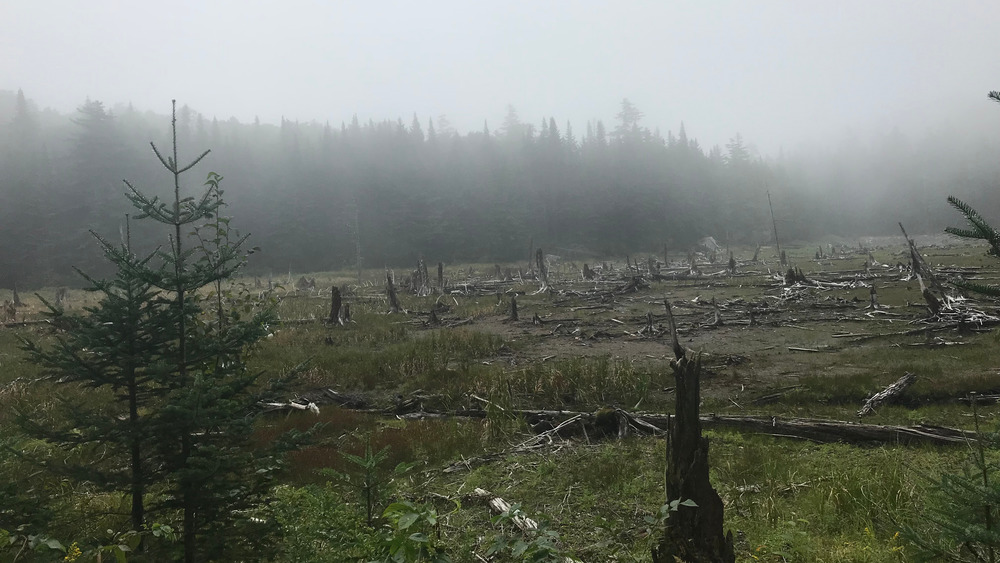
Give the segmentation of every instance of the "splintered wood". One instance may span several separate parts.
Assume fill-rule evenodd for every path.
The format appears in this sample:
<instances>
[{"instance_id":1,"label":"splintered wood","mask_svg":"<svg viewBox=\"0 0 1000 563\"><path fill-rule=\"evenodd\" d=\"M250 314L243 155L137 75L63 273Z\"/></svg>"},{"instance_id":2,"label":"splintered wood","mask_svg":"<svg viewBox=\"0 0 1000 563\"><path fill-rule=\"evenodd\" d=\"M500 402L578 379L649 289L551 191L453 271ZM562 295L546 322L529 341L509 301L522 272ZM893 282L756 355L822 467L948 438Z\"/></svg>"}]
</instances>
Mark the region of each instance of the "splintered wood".
<instances>
[{"instance_id":1,"label":"splintered wood","mask_svg":"<svg viewBox=\"0 0 1000 563\"><path fill-rule=\"evenodd\" d=\"M868 399L857 413L858 418L875 412L876 408L884 404L897 400L904 390L912 384L916 379L916 375L907 372L899 379L881 391L877 393Z\"/></svg>"}]
</instances>

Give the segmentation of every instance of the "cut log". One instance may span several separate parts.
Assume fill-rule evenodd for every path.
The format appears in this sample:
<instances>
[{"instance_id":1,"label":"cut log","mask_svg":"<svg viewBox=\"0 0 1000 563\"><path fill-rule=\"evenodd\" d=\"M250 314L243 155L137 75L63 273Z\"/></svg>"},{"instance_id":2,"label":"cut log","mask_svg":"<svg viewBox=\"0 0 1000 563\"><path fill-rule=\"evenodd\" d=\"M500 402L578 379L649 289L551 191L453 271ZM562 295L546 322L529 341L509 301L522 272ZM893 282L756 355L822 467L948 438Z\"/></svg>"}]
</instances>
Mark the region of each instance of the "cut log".
<instances>
[{"instance_id":1,"label":"cut log","mask_svg":"<svg viewBox=\"0 0 1000 563\"><path fill-rule=\"evenodd\" d=\"M875 409L883 404L889 403L897 400L904 390L916 380L916 375L907 372L899 379L881 391L875 394L868 399L857 413L858 418L875 412Z\"/></svg>"}]
</instances>

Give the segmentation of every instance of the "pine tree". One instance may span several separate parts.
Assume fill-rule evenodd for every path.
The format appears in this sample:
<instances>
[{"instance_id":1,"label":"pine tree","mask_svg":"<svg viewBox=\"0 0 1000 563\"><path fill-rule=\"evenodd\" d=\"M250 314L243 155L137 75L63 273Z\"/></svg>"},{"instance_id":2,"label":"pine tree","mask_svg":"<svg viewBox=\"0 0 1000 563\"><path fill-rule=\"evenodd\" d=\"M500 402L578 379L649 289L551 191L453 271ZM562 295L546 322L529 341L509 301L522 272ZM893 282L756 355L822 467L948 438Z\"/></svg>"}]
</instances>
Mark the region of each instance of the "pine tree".
<instances>
[{"instance_id":1,"label":"pine tree","mask_svg":"<svg viewBox=\"0 0 1000 563\"><path fill-rule=\"evenodd\" d=\"M111 407L90 409L66 401L68 427L57 431L33 430L67 446L107 445L124 464L112 460L93 469L75 468L75 478L132 495L132 526L139 531L147 523L150 508L167 521L177 514L181 520L182 552L170 558L188 562L229 558L260 558L274 543L275 528L266 519L250 517L266 498L284 452L298 444L297 436L286 435L267 448L251 444L257 403L285 380L278 378L266 387L258 384L259 374L249 371L244 360L247 350L267 334L267 327L277 319L273 304L246 303L250 309L233 306L222 285L245 265L247 237L230 230L230 219L220 216L224 206L220 175L210 172L201 197L183 196L180 178L210 153L206 151L184 167L178 163L176 103L172 118L173 148L166 157L152 144L153 151L173 179L173 199L166 202L148 196L126 180L126 197L140 212L139 216L169 226L169 246L139 260L126 241L121 248L97 238L107 260L117 268L117 276L108 282L85 278L103 299L85 315L70 316L54 310L67 332L51 349L26 343L33 357L60 379L114 391L115 399ZM157 502L147 508L144 497L155 486Z\"/></svg>"},{"instance_id":2,"label":"pine tree","mask_svg":"<svg viewBox=\"0 0 1000 563\"><path fill-rule=\"evenodd\" d=\"M151 370L158 384L168 389L150 427L164 471L168 476L170 493L161 505L182 512L183 561L212 560L225 553L229 557L243 552L258 555L271 531L264 520L250 517L248 511L259 505L269 490L273 473L280 465L280 454L294 443L284 439L271 449L253 449L251 441L257 402L262 398L255 386L259 375L249 371L243 360L244 351L267 335L267 325L277 320L273 306L260 307L246 320L235 309L227 316L219 293L214 307L199 290L231 277L244 266L246 236L230 239L227 219L218 218L223 206L220 175L209 173L204 193L198 198L182 197L180 177L209 154L205 152L185 166L179 165L175 113L173 120L173 152L165 158L153 144L154 153L173 178L173 201L168 203L147 196L126 181L128 200L145 216L170 227L170 249L157 252L161 266L144 270L140 275L161 292L161 300L168 314L158 316L154 327L169 339ZM216 225L216 237L190 245L185 229L205 222Z\"/></svg>"},{"instance_id":3,"label":"pine tree","mask_svg":"<svg viewBox=\"0 0 1000 563\"><path fill-rule=\"evenodd\" d=\"M24 346L32 361L42 366L47 373L63 382L97 389L110 388L115 399L110 407L94 407L75 398L61 400L66 415L63 424L54 426L40 425L30 416L21 416L22 426L32 435L45 438L64 448L93 448L99 445L107 451L102 464L96 464L87 459L58 465L57 469L69 478L94 484L102 490L128 493L131 497L131 522L133 531L142 532L146 524L144 497L156 472L149 445L148 422L140 413L156 407L158 390L152 381L149 370L165 342L151 322L162 312L152 285L136 274L144 268L151 257L139 259L132 253L128 234L120 247L94 235L108 260L117 266L117 274L112 280L97 280L79 272L90 285L87 289L100 295L98 306L86 308L83 314L69 315L59 308L52 308L51 315L56 325L66 327L66 331L57 337L54 346L44 348L26 340Z\"/></svg>"}]
</instances>

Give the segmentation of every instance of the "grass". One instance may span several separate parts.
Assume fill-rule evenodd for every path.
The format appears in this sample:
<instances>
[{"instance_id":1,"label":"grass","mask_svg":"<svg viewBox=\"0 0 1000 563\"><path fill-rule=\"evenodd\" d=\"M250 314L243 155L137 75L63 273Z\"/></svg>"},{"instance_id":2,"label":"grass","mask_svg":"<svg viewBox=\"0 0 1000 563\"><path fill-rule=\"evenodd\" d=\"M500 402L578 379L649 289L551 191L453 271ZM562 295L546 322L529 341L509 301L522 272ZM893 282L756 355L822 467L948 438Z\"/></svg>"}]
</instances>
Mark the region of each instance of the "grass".
<instances>
[{"instance_id":1,"label":"grass","mask_svg":"<svg viewBox=\"0 0 1000 563\"><path fill-rule=\"evenodd\" d=\"M593 411L609 405L638 410L669 410L673 403L666 339L623 336L643 326L646 311L662 316L662 297L670 298L684 327L709 319L712 310L701 302L715 296L721 305L736 299L724 316L736 321L749 304L767 299L772 312L753 328L733 322L722 327L686 332L684 344L704 351L703 412L851 419L866 398L909 371L918 375L903 404L883 407L865 422L972 427L969 408L955 400L969 392L1000 393L1000 371L995 361L996 337L990 334L940 334L963 345L933 348L911 346L925 337L883 337L855 344L831 336L838 332L891 333L913 328L905 322L860 318L869 295L864 287L834 291L806 299L860 301L848 314L780 302L768 275L652 283L648 292L613 296L602 308L568 311L595 304L578 294L534 294L535 284L508 283L499 295L460 291L441 296L400 295L409 314L385 314L388 308L374 287L357 287L353 272L316 273L318 293L280 291L279 314L286 323L271 327L272 335L248 353L250 368L275 375L308 360L296 389L330 388L360 395L379 407L390 406L395 396L421 395L425 408L448 409L481 405L471 394L490 400L486 420L404 420L324 406L319 414L269 415L257 428L257 440L266 441L288 429L323 424L313 445L292 455L276 504L292 535L286 560L307 560L314 545L316 554L334 554L339 547L317 522L329 522L363 553L377 537L357 525L355 499L317 470L349 471L343 453L360 454L369 439L375 451L388 447L387 469L400 462L419 462L416 471L394 484L394 497L438 503L442 513L454 508L435 494L457 499L479 486L521 505L529 516L548 520L578 559L589 561L648 561L655 539L644 519L663 505L663 441L633 438L614 442L568 443L538 452L505 457L455 474L439 470L454 461L502 451L526 439L526 426L508 409L541 408ZM963 448L861 448L710 431L712 478L726 506L726 526L735 533L739 561L906 561L906 549L895 534L903 523L921 527L927 477L958 469L966 454ZM38 502L57 511L52 530L64 537L98 536L109 528L120 529L123 499L94 494L85 487L67 487L59 479L14 459L0 456L0 478L36 492ZM0 430L13 440L13 449L30 447L57 460L59 452L17 440L10 407L30 405L48 416L59 416L53 390L71 391L49 383L4 385L41 376L18 349L17 334L43 340L52 337L49 327L0 328ZM471 560L497 534L510 532L492 526L488 509L467 499L444 519L441 531L459 561ZM880 302L892 311L918 316L919 290L888 275L876 280ZM815 262L815 246L788 247L789 256L809 275L863 268L867 255ZM930 263L997 266L973 248L929 249ZM329 314L329 285L342 286L354 320L343 327L318 322ZM444 320L475 320L457 329L425 325L426 313L436 306ZM553 325L533 326L527 321L535 311L544 318L566 319L567 330L553 335ZM892 264L901 259L900 248L875 249L876 260ZM986 405L979 410L987 425L1000 423L1000 406ZM511 294L517 292L522 323L507 323ZM40 316L40 306L22 291L28 320ZM480 281L492 278L493 264L471 266ZM458 279L469 271L469 265L446 267L445 278ZM90 296L72 290L67 303L79 308ZM104 400L93 391L73 390L76 400ZM773 403L754 404L752 399L786 389ZM821 349L820 353L791 352L788 345ZM381 269L364 272L369 279L382 279ZM740 249L737 258L748 258L753 249ZM590 338L600 330L616 336Z\"/></svg>"}]
</instances>

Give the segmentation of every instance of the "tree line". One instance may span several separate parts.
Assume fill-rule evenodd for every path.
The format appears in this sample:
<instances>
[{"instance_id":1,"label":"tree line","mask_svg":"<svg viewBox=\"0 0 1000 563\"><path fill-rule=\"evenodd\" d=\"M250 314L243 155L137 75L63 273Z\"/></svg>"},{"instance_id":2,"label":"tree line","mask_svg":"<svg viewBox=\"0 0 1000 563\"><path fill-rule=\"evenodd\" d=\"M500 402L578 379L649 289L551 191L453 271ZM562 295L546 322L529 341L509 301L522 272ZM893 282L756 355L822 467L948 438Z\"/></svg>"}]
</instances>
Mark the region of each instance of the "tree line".
<instances>
[{"instance_id":1,"label":"tree line","mask_svg":"<svg viewBox=\"0 0 1000 563\"><path fill-rule=\"evenodd\" d=\"M590 121L580 130L553 117L527 124L511 106L499 127L459 134L444 117L361 121L357 117L341 124L283 121L278 125L209 118L184 105L178 111L178 135L181 147L211 148L210 169L227 171L228 209L263 250L253 267L255 274L318 271L355 266L359 258L364 267L411 265L421 256L434 261L527 261L531 243L555 254L584 257L670 250L683 254L693 241L708 235L733 244L769 243L772 238L767 193L771 194L783 239L814 240L825 235L889 234L899 220L916 222L913 231L941 230L948 217L927 209L949 190L991 209L976 198L1000 173L991 158L942 166L937 150L890 139L872 151L841 149L818 159L787 155L765 158L737 133L725 146L703 147L682 125L665 135L644 125L641 110L625 99L611 121ZM126 106L109 107L97 100L85 100L72 116L38 108L20 91L0 93L0 152L0 283L1 287L54 285L74 282L71 266L101 262L88 231L114 239L124 224L123 177L136 178L139 186L158 193L147 151L149 139L167 141L169 117ZM167 243L141 227L132 240L143 249Z\"/></svg>"}]
</instances>

